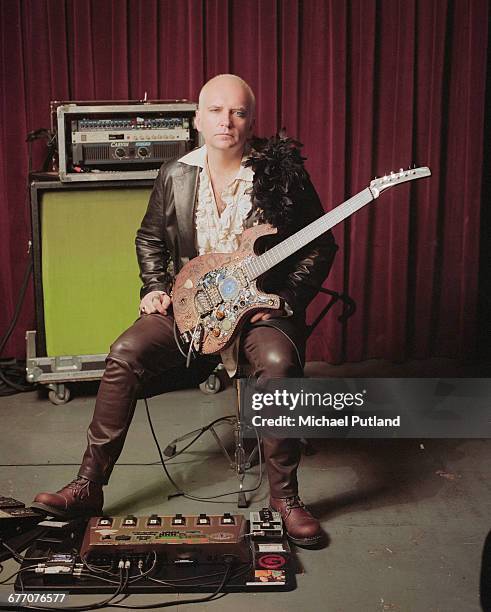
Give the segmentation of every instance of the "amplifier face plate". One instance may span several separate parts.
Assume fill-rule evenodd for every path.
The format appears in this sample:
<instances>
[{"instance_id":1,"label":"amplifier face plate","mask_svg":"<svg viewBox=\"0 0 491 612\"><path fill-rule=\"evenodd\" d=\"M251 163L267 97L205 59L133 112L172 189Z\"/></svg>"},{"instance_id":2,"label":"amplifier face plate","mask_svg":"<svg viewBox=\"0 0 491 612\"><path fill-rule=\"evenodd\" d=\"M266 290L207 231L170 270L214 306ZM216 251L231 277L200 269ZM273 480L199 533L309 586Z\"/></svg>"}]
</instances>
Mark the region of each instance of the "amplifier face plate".
<instances>
[{"instance_id":1,"label":"amplifier face plate","mask_svg":"<svg viewBox=\"0 0 491 612\"><path fill-rule=\"evenodd\" d=\"M130 131L123 129L119 130L113 129L114 130L87 132L79 132L81 131L72 132L72 144L83 143L97 143L110 142L129 141L133 142L140 141L169 141L190 140L190 134L189 129L168 129L136 130Z\"/></svg>"},{"instance_id":2,"label":"amplifier face plate","mask_svg":"<svg viewBox=\"0 0 491 612\"><path fill-rule=\"evenodd\" d=\"M188 141L184 140L154 141L141 141L101 142L97 143L77 144L72 145L72 157L74 165L87 169L91 167L101 167L112 166L116 164L120 167L129 164L134 167L144 165L155 165L159 166L165 161L184 155L188 147Z\"/></svg>"}]
</instances>

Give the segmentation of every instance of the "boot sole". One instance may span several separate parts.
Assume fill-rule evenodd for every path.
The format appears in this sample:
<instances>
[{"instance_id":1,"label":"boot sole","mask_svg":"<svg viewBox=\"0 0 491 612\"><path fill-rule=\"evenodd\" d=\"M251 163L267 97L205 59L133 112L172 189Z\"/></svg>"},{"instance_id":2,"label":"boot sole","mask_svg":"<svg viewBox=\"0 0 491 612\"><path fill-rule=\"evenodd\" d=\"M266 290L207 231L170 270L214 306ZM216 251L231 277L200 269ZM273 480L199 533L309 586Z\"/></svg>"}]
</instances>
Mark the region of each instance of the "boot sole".
<instances>
[{"instance_id":1,"label":"boot sole","mask_svg":"<svg viewBox=\"0 0 491 612\"><path fill-rule=\"evenodd\" d=\"M33 502L29 507L40 510L46 513L55 517L65 519L69 519L81 517L85 517L98 516L102 514L102 510L99 512L94 510L78 511L65 511L37 502Z\"/></svg>"},{"instance_id":2,"label":"boot sole","mask_svg":"<svg viewBox=\"0 0 491 612\"><path fill-rule=\"evenodd\" d=\"M316 548L324 542L325 538L322 534L313 538L303 539L295 538L291 536L286 531L287 538L296 545L300 547L307 548Z\"/></svg>"},{"instance_id":3,"label":"boot sole","mask_svg":"<svg viewBox=\"0 0 491 612\"><path fill-rule=\"evenodd\" d=\"M311 538L296 538L290 535L285 528L285 533L288 539L293 543L298 546L305 548L314 548L324 543L326 538L325 534L320 534ZM269 511L275 512L276 510L269 505ZM282 525L284 526L284 521Z\"/></svg>"}]
</instances>

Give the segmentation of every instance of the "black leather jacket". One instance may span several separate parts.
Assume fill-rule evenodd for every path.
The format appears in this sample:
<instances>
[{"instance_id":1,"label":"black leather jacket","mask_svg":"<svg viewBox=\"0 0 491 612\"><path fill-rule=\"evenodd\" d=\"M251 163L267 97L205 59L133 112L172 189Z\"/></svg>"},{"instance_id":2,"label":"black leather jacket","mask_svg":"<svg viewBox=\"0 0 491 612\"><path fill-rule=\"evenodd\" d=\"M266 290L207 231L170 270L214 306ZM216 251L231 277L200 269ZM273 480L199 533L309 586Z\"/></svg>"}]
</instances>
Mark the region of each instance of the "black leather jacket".
<instances>
[{"instance_id":1,"label":"black leather jacket","mask_svg":"<svg viewBox=\"0 0 491 612\"><path fill-rule=\"evenodd\" d=\"M197 255L195 243L195 206L197 198L198 179L200 168L172 160L162 166L156 179L147 210L135 241L142 283L140 298L154 290L161 290L170 294L175 274L191 259ZM327 232L278 265L264 283L264 289L278 294L286 300L297 316L303 314L308 304L315 296L329 272L337 248L331 232ZM295 202L298 209L298 227L292 228L290 234L325 213L310 181L307 181ZM253 212L247 220L247 227L251 227L258 214ZM277 242L287 235L275 237Z\"/></svg>"}]
</instances>

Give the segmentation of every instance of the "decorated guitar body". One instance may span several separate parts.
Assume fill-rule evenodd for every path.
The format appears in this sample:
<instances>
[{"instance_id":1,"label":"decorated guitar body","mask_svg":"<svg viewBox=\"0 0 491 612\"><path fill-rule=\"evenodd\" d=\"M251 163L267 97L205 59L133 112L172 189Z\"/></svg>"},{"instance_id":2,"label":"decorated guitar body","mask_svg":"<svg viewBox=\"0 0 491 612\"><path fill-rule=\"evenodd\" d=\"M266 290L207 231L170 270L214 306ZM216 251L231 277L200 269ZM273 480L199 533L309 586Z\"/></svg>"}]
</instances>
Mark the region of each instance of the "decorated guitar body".
<instances>
[{"instance_id":1,"label":"decorated guitar body","mask_svg":"<svg viewBox=\"0 0 491 612\"><path fill-rule=\"evenodd\" d=\"M197 257L186 264L176 277L172 295L174 316L183 340L191 343L194 350L206 354L221 352L228 347L250 314L259 309L278 309L282 303L278 296L264 293L257 287L256 280L273 267L378 197L381 192L399 184L432 175L428 167L418 167L399 171L374 180L362 191L260 255L254 252L255 242L263 236L276 233L276 229L267 224L259 225L243 232L240 248L232 254L210 254Z\"/></svg>"},{"instance_id":2,"label":"decorated guitar body","mask_svg":"<svg viewBox=\"0 0 491 612\"><path fill-rule=\"evenodd\" d=\"M198 256L185 265L176 277L172 295L174 316L180 332L189 340L193 337L193 344L204 354L211 354L219 352L229 345L253 312L262 309L280 309L281 301L277 295L263 293L257 286L256 280L251 280L247 272L248 266L254 258L254 247L257 240L264 236L276 233L276 229L266 223L244 230L239 249L233 253L222 254L216 253Z\"/></svg>"}]
</instances>

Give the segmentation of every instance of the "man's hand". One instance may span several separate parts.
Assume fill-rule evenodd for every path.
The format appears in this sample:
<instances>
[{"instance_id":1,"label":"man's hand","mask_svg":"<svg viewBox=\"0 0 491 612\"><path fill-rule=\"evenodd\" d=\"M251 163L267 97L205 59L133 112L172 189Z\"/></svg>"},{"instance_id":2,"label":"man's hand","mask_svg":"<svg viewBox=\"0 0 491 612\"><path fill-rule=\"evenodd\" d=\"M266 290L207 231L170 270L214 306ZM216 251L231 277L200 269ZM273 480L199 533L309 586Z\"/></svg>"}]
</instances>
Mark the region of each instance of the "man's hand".
<instances>
[{"instance_id":1,"label":"man's hand","mask_svg":"<svg viewBox=\"0 0 491 612\"><path fill-rule=\"evenodd\" d=\"M251 317L250 322L254 323L258 321L265 321L277 317L283 317L287 315L286 311L282 307L281 309L267 310L261 310L257 312Z\"/></svg>"},{"instance_id":2,"label":"man's hand","mask_svg":"<svg viewBox=\"0 0 491 612\"><path fill-rule=\"evenodd\" d=\"M143 297L140 303L139 310L141 314L149 314L158 312L163 315L167 315L167 310L171 304L171 298L164 291L151 291Z\"/></svg>"}]
</instances>

